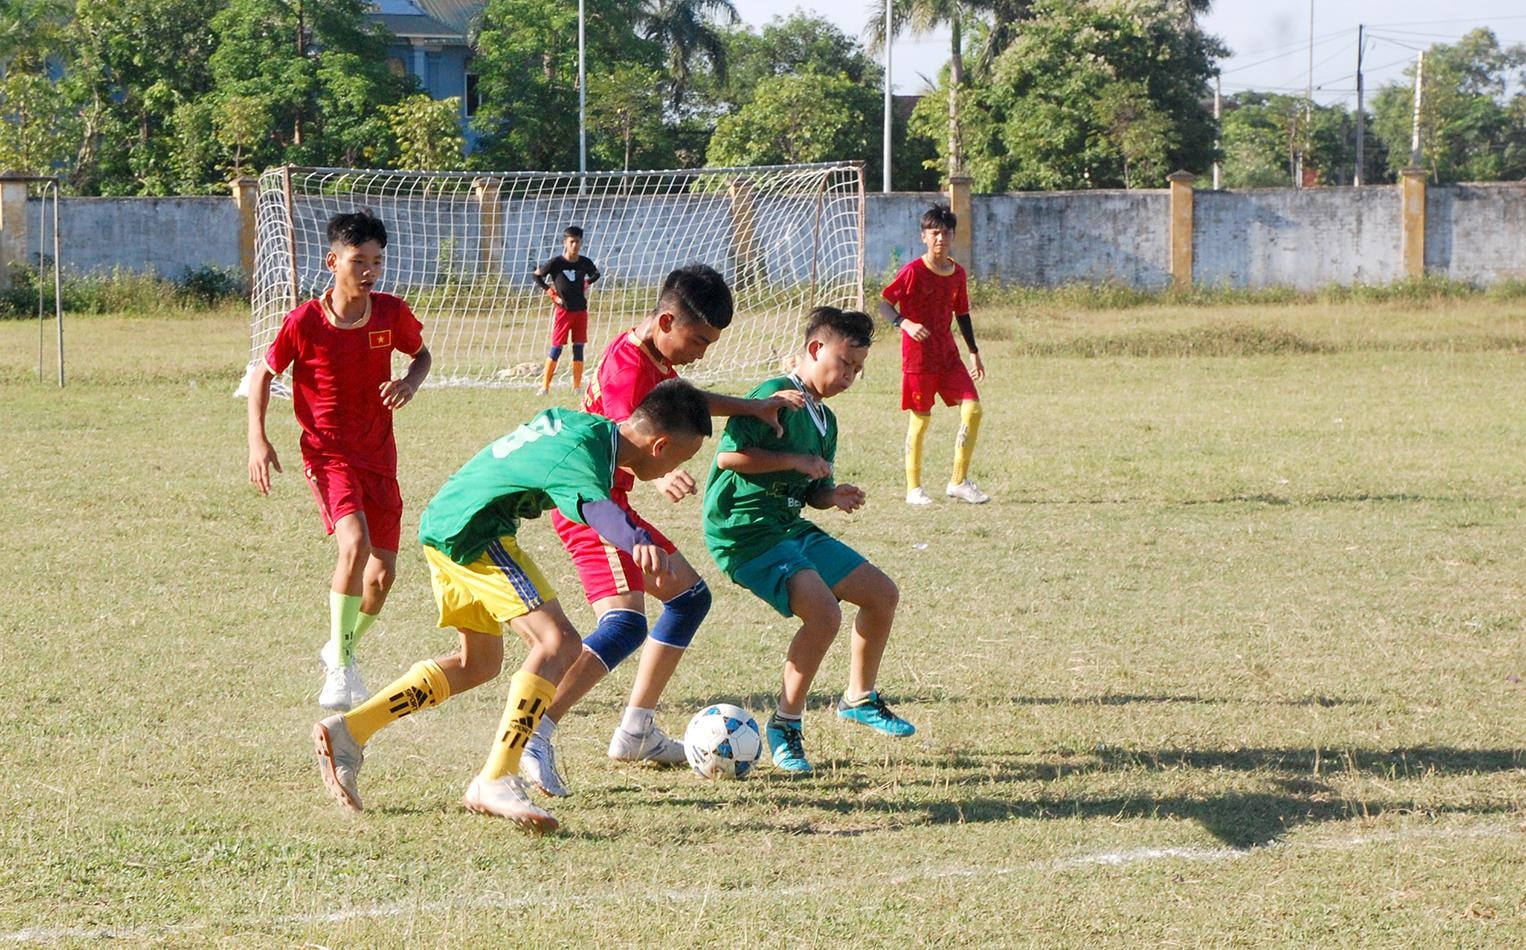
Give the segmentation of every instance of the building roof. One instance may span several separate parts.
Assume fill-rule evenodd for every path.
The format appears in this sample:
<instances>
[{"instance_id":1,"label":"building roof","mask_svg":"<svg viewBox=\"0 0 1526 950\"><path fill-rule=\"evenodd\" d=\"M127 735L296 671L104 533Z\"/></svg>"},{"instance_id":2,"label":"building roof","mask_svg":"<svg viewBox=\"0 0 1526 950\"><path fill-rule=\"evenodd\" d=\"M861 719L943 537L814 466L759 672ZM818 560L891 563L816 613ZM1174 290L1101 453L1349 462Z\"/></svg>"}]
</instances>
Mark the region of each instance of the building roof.
<instances>
[{"instance_id":1,"label":"building roof","mask_svg":"<svg viewBox=\"0 0 1526 950\"><path fill-rule=\"evenodd\" d=\"M373 22L377 22L396 36L403 39L449 39L465 42L466 34L464 30L459 30L429 15L413 0L373 0L368 18Z\"/></svg>"},{"instance_id":2,"label":"building roof","mask_svg":"<svg viewBox=\"0 0 1526 950\"><path fill-rule=\"evenodd\" d=\"M458 31L463 36L470 37L486 5L485 0L414 0L415 4L419 7L430 17Z\"/></svg>"}]
</instances>

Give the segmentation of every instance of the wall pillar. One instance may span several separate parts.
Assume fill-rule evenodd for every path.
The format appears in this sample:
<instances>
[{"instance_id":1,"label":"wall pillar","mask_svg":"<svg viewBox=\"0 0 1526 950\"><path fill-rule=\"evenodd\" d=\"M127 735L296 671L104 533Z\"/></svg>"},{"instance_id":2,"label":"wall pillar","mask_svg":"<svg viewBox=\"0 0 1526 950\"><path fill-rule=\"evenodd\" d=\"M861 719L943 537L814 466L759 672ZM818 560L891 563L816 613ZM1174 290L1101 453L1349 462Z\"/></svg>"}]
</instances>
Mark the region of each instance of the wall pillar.
<instances>
[{"instance_id":1,"label":"wall pillar","mask_svg":"<svg viewBox=\"0 0 1526 950\"><path fill-rule=\"evenodd\" d=\"M1426 173L1424 169L1412 166L1401 171L1400 189L1401 199L1401 246L1402 278L1407 279L1417 279L1425 277Z\"/></svg>"},{"instance_id":2,"label":"wall pillar","mask_svg":"<svg viewBox=\"0 0 1526 950\"><path fill-rule=\"evenodd\" d=\"M239 242L240 264L246 288L252 288L256 261L256 247L257 225L256 210L258 194L258 180L251 177L239 177L230 183L232 196L239 213Z\"/></svg>"},{"instance_id":3,"label":"wall pillar","mask_svg":"<svg viewBox=\"0 0 1526 950\"><path fill-rule=\"evenodd\" d=\"M13 173L0 173L0 289L11 288L14 273L29 262L29 241L27 211L28 184L26 180L13 180L8 177Z\"/></svg>"},{"instance_id":4,"label":"wall pillar","mask_svg":"<svg viewBox=\"0 0 1526 950\"><path fill-rule=\"evenodd\" d=\"M949 199L950 209L956 217L958 223L953 237L949 255L963 266L968 277L973 276L974 271L973 250L973 221L971 192L973 177L957 175L949 179Z\"/></svg>"},{"instance_id":5,"label":"wall pillar","mask_svg":"<svg viewBox=\"0 0 1526 950\"><path fill-rule=\"evenodd\" d=\"M498 272L497 252L501 241L502 223L502 206L501 202L502 180L495 178L476 178L472 184L472 193L478 204L479 235L478 260L484 274L493 274Z\"/></svg>"},{"instance_id":6,"label":"wall pillar","mask_svg":"<svg viewBox=\"0 0 1526 950\"><path fill-rule=\"evenodd\" d=\"M1174 288L1181 290L1190 289L1193 281L1193 235L1194 231L1193 210L1195 175L1182 169L1167 176L1169 187L1169 270Z\"/></svg>"}]
</instances>

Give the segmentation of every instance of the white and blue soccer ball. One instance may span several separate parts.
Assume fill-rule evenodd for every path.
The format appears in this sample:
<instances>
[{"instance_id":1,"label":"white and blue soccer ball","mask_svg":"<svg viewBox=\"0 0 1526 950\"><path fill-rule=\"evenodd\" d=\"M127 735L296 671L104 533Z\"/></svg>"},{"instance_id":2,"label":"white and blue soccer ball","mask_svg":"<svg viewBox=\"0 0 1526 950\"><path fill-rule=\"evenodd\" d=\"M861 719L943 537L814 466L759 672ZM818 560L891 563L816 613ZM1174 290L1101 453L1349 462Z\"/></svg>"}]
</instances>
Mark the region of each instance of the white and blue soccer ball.
<instances>
[{"instance_id":1,"label":"white and blue soccer ball","mask_svg":"<svg viewBox=\"0 0 1526 950\"><path fill-rule=\"evenodd\" d=\"M721 703L705 707L693 717L685 730L683 742L688 762L697 775L711 779L743 778L748 774L759 757L762 749L762 737L757 723L746 710L734 704Z\"/></svg>"}]
</instances>

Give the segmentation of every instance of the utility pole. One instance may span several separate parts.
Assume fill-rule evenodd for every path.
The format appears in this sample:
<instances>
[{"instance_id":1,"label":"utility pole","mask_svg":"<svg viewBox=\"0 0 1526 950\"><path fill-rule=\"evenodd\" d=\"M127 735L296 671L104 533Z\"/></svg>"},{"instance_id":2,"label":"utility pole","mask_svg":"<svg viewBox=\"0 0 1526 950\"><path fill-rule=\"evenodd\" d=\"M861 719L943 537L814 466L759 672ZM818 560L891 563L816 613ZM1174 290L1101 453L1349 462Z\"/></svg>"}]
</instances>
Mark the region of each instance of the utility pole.
<instances>
[{"instance_id":1,"label":"utility pole","mask_svg":"<svg viewBox=\"0 0 1526 950\"><path fill-rule=\"evenodd\" d=\"M891 79L892 57L892 0L885 0L884 47L884 98L883 139L883 193L890 193L892 189L892 83Z\"/></svg>"},{"instance_id":2,"label":"utility pole","mask_svg":"<svg viewBox=\"0 0 1526 950\"><path fill-rule=\"evenodd\" d=\"M1354 186L1362 186L1363 180L1365 134L1364 136L1364 99L1363 68L1364 25L1359 23L1358 34L1358 49L1356 75L1356 92L1357 98L1355 124L1355 169L1353 181Z\"/></svg>"},{"instance_id":3,"label":"utility pole","mask_svg":"<svg viewBox=\"0 0 1526 950\"><path fill-rule=\"evenodd\" d=\"M586 55L585 32L585 0L579 0L578 7L578 77L579 99L579 190L581 194L586 186L587 165L586 160Z\"/></svg>"},{"instance_id":4,"label":"utility pole","mask_svg":"<svg viewBox=\"0 0 1526 950\"><path fill-rule=\"evenodd\" d=\"M1304 184L1304 167L1309 147L1312 143L1312 78L1314 47L1314 0L1309 0L1308 65L1306 77L1305 116L1302 141L1299 146L1298 179L1295 183L1295 187L1302 188Z\"/></svg>"},{"instance_id":5,"label":"utility pole","mask_svg":"<svg viewBox=\"0 0 1526 950\"><path fill-rule=\"evenodd\" d=\"M1221 124L1221 77L1216 72L1215 77L1214 112L1215 126L1215 158L1212 168L1212 187L1215 191L1220 189L1220 175L1221 167L1218 155L1220 146Z\"/></svg>"},{"instance_id":6,"label":"utility pole","mask_svg":"<svg viewBox=\"0 0 1526 950\"><path fill-rule=\"evenodd\" d=\"M1410 166L1415 167L1420 167L1421 161L1420 128L1422 96L1423 92L1423 72L1424 52L1420 51L1417 56L1417 64L1414 89L1414 102L1412 126L1412 137Z\"/></svg>"}]
</instances>

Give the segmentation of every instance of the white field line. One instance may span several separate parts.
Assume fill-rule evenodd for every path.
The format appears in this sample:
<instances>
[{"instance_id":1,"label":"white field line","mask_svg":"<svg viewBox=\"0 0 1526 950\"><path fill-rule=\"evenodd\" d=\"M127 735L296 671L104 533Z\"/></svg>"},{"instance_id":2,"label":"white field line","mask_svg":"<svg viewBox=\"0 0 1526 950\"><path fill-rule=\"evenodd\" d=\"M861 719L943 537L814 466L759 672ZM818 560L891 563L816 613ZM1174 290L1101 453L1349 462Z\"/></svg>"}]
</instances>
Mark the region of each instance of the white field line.
<instances>
[{"instance_id":1,"label":"white field line","mask_svg":"<svg viewBox=\"0 0 1526 950\"><path fill-rule=\"evenodd\" d=\"M1461 828L1407 829L1303 842L1278 842L1246 848L1157 847L1086 853L1005 867L983 868L965 866L916 869L890 879L894 884L917 880L931 881L967 877L990 877L1097 866L1122 866L1158 861L1218 862L1236 860L1261 853L1302 848L1343 851L1416 840L1455 840L1496 836L1516 830L1512 822L1491 822ZM762 895L763 889L711 889L642 891L631 889L597 894L511 897L476 897L445 902L419 903L401 902L322 913L236 919L225 922L233 929L259 931L269 929L469 910L510 910L554 904L591 905L632 901L702 903L718 897L742 897L753 891ZM23 943L86 939L153 939L206 931L210 925L202 921L189 924L124 928L29 928L0 934L0 942ZM767 887L768 895L819 893L820 883L787 888Z\"/></svg>"}]
</instances>

